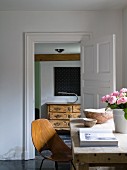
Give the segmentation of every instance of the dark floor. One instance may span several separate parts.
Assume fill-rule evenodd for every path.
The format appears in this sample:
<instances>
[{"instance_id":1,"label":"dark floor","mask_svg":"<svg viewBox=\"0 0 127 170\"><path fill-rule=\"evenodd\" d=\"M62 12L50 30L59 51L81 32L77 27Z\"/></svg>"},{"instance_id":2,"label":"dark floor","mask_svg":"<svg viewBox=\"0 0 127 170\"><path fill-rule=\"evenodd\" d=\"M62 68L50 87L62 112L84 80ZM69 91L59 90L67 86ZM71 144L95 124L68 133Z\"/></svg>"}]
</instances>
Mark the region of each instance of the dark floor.
<instances>
[{"instance_id":1,"label":"dark floor","mask_svg":"<svg viewBox=\"0 0 127 170\"><path fill-rule=\"evenodd\" d=\"M20 161L18 160L14 161L10 160L12 161L0 161L0 170L39 170L41 162L41 159L39 158L34 159L36 160ZM54 170L54 162L46 160L45 160L43 164L43 166L42 170ZM60 164L62 163L58 164L59 170L70 170L70 165L69 163L65 164Z\"/></svg>"}]
</instances>

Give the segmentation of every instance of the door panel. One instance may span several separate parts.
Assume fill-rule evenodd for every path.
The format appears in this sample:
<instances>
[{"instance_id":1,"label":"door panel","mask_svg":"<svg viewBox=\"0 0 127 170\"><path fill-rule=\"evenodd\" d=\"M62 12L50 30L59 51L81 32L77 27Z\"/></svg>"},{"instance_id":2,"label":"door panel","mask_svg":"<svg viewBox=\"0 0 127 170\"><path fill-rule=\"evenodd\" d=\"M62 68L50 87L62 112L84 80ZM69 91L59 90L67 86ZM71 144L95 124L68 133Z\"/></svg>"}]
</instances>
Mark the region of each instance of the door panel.
<instances>
[{"instance_id":1,"label":"door panel","mask_svg":"<svg viewBox=\"0 0 127 170\"><path fill-rule=\"evenodd\" d=\"M92 39L87 42L88 43L81 42L81 61L82 65L81 74L81 91L82 97L81 95L82 103L82 111L87 108L99 108L104 107L100 101L101 97L106 94L116 90L116 85L115 58L115 34L111 36L104 37L97 39Z\"/></svg>"}]
</instances>

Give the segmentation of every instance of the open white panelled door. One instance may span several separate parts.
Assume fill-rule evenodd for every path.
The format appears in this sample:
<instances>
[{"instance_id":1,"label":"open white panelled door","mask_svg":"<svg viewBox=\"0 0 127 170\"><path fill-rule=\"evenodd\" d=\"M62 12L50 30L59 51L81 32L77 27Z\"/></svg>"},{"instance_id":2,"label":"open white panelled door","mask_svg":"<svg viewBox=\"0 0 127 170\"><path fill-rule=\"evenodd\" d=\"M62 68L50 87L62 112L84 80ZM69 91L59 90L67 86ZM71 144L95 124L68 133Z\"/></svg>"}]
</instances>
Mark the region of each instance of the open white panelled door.
<instances>
[{"instance_id":1,"label":"open white panelled door","mask_svg":"<svg viewBox=\"0 0 127 170\"><path fill-rule=\"evenodd\" d=\"M100 101L102 96L110 93L116 90L116 80L115 61L115 35L110 35L112 36L108 36L97 39L90 39L90 40L86 42L82 40L81 45L81 64L82 62L81 69L81 97L82 109L82 113L83 115L83 110L89 108L95 108L93 109L105 107L104 106Z\"/></svg>"}]
</instances>

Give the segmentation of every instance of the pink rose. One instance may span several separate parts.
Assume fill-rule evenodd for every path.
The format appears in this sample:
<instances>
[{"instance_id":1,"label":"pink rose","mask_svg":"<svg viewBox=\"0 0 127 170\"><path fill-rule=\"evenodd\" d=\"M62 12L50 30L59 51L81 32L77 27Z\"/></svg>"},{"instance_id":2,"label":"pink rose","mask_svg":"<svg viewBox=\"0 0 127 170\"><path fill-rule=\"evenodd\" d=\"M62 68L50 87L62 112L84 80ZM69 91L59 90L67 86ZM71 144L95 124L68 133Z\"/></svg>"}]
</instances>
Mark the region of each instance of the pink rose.
<instances>
[{"instance_id":1,"label":"pink rose","mask_svg":"<svg viewBox=\"0 0 127 170\"><path fill-rule=\"evenodd\" d=\"M125 97L126 95L126 93L121 93L120 92L119 97Z\"/></svg>"},{"instance_id":2,"label":"pink rose","mask_svg":"<svg viewBox=\"0 0 127 170\"><path fill-rule=\"evenodd\" d=\"M108 101L110 97L110 95L106 95L105 97L107 102Z\"/></svg>"},{"instance_id":3,"label":"pink rose","mask_svg":"<svg viewBox=\"0 0 127 170\"><path fill-rule=\"evenodd\" d=\"M101 99L101 102L106 102L106 97L104 95Z\"/></svg>"},{"instance_id":4,"label":"pink rose","mask_svg":"<svg viewBox=\"0 0 127 170\"><path fill-rule=\"evenodd\" d=\"M117 91L116 91L112 93L112 96L117 96L115 97L119 96L119 92Z\"/></svg>"},{"instance_id":5,"label":"pink rose","mask_svg":"<svg viewBox=\"0 0 127 170\"><path fill-rule=\"evenodd\" d=\"M118 106L119 104L123 104L127 103L127 97L122 97L118 99L117 102Z\"/></svg>"},{"instance_id":6,"label":"pink rose","mask_svg":"<svg viewBox=\"0 0 127 170\"><path fill-rule=\"evenodd\" d=\"M101 98L101 102L107 102L110 96L111 95L106 95Z\"/></svg>"},{"instance_id":7,"label":"pink rose","mask_svg":"<svg viewBox=\"0 0 127 170\"><path fill-rule=\"evenodd\" d=\"M122 88L120 91L120 93L124 93L127 92L127 88Z\"/></svg>"},{"instance_id":8,"label":"pink rose","mask_svg":"<svg viewBox=\"0 0 127 170\"><path fill-rule=\"evenodd\" d=\"M116 103L117 99L116 96L110 96L109 101L108 99L109 104L113 104Z\"/></svg>"}]
</instances>

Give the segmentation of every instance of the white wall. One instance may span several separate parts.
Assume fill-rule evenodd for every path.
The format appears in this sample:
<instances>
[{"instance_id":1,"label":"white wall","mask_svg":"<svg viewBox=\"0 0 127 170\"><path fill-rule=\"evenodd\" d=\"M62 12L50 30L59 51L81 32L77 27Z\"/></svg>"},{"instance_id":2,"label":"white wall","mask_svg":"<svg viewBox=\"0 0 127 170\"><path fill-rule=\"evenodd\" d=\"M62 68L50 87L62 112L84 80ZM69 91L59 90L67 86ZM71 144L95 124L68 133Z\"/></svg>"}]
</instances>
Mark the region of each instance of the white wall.
<instances>
[{"instance_id":1,"label":"white wall","mask_svg":"<svg viewBox=\"0 0 127 170\"><path fill-rule=\"evenodd\" d=\"M23 93L24 85L23 87L24 79L24 32L86 32L92 32L94 37L106 35L115 33L117 38L117 49L116 53L117 57L116 59L117 63L117 87L118 89L122 87L122 11L110 12L112 11L105 12L101 11L99 12L95 11L89 12L42 12L12 11L1 11L0 14L0 159L22 159L23 143L24 140L23 135L23 119L24 117L23 106L24 98Z\"/></svg>"},{"instance_id":2,"label":"white wall","mask_svg":"<svg viewBox=\"0 0 127 170\"><path fill-rule=\"evenodd\" d=\"M124 87L127 87L127 74L126 76L127 70L127 7L123 12L123 83Z\"/></svg>"}]
</instances>

